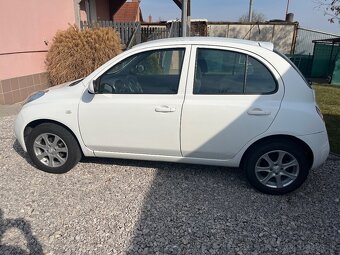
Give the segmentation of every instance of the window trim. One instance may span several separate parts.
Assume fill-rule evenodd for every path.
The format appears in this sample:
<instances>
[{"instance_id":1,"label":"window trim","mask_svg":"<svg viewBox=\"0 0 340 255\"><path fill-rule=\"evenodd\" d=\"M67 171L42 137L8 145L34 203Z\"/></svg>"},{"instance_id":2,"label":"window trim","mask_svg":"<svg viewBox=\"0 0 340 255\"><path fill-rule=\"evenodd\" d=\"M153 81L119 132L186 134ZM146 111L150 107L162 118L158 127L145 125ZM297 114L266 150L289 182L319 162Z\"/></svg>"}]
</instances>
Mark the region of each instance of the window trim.
<instances>
[{"instance_id":1,"label":"window trim","mask_svg":"<svg viewBox=\"0 0 340 255\"><path fill-rule=\"evenodd\" d=\"M246 53L244 49L239 49L243 51L237 51L238 48L229 48L231 47L226 48L218 47L219 48L212 46L210 47L197 45L196 50L194 64L195 68L194 69L194 73L192 91L192 95L197 96L195 95L202 96L237 96L244 95L242 96L253 95L272 95L277 93L279 89L279 83L277 79L273 73L264 62L265 61L261 61L259 58L252 56L257 54L253 52L248 52L254 54L252 55ZM245 93L246 82L247 68L245 68L245 72L243 86L243 93L221 94L214 93L208 94L204 94L196 93L194 92L196 73L198 51L201 49L210 50L224 51L228 51L230 52L244 55L246 57L246 61L248 61L248 58L251 57L257 61L265 67L272 77L275 83L275 88L273 91L264 93Z\"/></svg>"}]
</instances>

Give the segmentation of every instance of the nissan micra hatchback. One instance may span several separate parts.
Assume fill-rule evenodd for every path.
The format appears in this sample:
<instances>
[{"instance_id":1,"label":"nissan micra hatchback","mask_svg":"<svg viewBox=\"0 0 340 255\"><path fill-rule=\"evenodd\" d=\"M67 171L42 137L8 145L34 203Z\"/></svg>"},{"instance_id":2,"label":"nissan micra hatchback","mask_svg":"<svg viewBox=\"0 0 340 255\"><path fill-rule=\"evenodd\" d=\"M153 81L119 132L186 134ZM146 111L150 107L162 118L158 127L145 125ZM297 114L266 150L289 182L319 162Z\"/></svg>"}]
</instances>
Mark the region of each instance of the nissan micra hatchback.
<instances>
[{"instance_id":1,"label":"nissan micra hatchback","mask_svg":"<svg viewBox=\"0 0 340 255\"><path fill-rule=\"evenodd\" d=\"M84 156L164 161L239 167L245 170L249 182L260 191L272 194L282 194L295 190L304 182L310 170L317 168L326 160L329 152L329 144L326 129L312 89L292 63L281 54L274 51L271 43L232 39L195 37L159 40L141 44L119 55L100 67L84 79L61 85L48 91L41 91L29 97L16 119L15 131L18 141L39 169L53 173L63 173L69 170Z\"/></svg>"}]
</instances>

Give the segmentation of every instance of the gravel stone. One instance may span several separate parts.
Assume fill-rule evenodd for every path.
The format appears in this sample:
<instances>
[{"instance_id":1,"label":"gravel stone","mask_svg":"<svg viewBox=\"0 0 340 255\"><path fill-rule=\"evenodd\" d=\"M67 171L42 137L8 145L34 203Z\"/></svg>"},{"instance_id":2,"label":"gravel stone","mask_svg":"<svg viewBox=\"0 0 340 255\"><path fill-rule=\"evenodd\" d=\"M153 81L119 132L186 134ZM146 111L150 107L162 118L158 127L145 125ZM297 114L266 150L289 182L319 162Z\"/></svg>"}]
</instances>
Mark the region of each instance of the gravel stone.
<instances>
[{"instance_id":1,"label":"gravel stone","mask_svg":"<svg viewBox=\"0 0 340 255\"><path fill-rule=\"evenodd\" d=\"M112 159L85 159L69 172L61 175L48 174L36 169L15 139L13 131L15 115L0 118L0 254L90 254L253 254L321 254L334 255L340 253L340 202L340 160L332 155L321 168L311 172L305 184L298 191L282 196L272 196L259 193L247 183L244 173L238 169L208 166Z\"/></svg>"}]
</instances>

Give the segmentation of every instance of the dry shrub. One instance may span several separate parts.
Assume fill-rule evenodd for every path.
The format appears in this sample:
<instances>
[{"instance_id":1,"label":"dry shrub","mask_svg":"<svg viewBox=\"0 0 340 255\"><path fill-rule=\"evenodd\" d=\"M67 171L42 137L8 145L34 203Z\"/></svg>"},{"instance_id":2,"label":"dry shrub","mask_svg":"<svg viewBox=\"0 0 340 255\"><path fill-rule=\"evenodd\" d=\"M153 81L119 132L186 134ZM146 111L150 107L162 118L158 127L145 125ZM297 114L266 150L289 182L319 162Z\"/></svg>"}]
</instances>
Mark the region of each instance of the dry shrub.
<instances>
[{"instance_id":1,"label":"dry shrub","mask_svg":"<svg viewBox=\"0 0 340 255\"><path fill-rule=\"evenodd\" d=\"M70 26L67 30L57 32L53 40L53 42L48 52L46 60L47 70L49 74L49 78L52 85L60 84L69 81L84 77L109 60L121 52L121 44L119 35L111 28L101 28L80 30L75 26Z\"/></svg>"}]
</instances>

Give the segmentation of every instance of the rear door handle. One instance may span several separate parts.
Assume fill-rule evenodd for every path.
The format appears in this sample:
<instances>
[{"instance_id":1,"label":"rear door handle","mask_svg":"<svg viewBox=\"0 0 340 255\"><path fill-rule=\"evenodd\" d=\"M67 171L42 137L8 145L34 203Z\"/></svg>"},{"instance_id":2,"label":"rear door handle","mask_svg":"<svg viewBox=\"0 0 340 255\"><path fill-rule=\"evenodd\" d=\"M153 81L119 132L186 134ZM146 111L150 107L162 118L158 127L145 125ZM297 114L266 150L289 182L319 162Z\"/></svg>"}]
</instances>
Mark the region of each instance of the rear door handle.
<instances>
[{"instance_id":1,"label":"rear door handle","mask_svg":"<svg viewBox=\"0 0 340 255\"><path fill-rule=\"evenodd\" d=\"M261 110L263 109L258 108L254 108L252 109L247 111L248 115L263 116L272 114L270 113L272 112Z\"/></svg>"},{"instance_id":2,"label":"rear door handle","mask_svg":"<svg viewBox=\"0 0 340 255\"><path fill-rule=\"evenodd\" d=\"M163 106L157 106L155 109L156 112L160 112L165 113L175 112L176 109L165 105L161 105Z\"/></svg>"}]
</instances>

